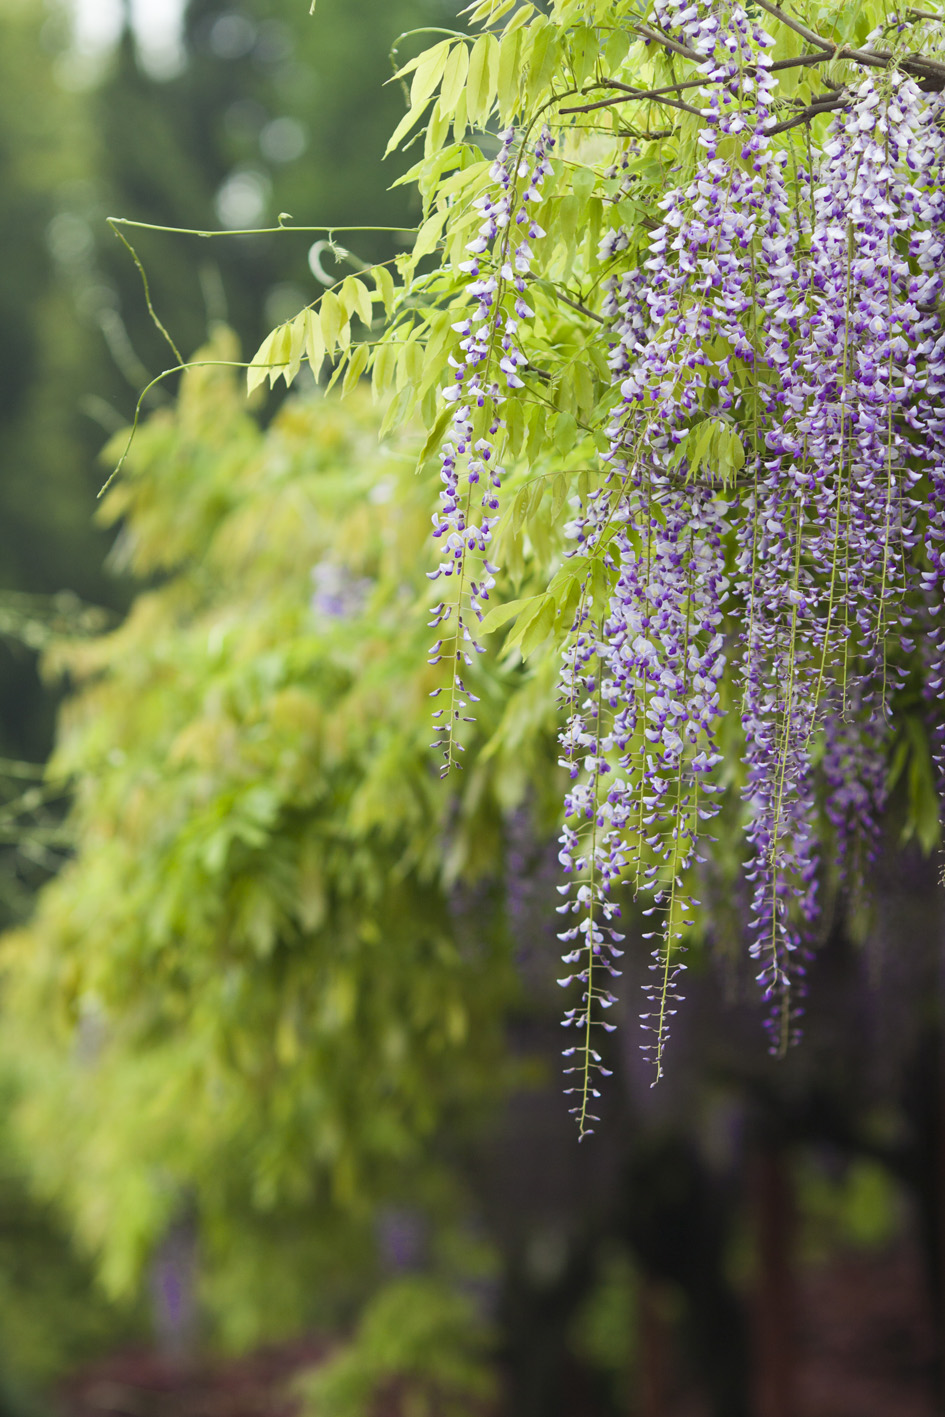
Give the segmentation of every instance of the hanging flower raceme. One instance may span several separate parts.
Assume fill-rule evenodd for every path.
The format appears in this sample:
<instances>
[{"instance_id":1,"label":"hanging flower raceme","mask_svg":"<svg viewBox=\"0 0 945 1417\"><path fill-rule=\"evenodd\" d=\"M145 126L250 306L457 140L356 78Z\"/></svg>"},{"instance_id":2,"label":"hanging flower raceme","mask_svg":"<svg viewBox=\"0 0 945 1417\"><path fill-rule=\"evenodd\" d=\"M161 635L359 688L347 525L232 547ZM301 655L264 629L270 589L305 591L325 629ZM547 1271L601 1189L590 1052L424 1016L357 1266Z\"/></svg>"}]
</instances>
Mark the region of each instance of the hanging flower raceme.
<instances>
[{"instance_id":1,"label":"hanging flower raceme","mask_svg":"<svg viewBox=\"0 0 945 1417\"><path fill-rule=\"evenodd\" d=\"M434 536L442 545L442 560L430 579L453 579L453 593L433 608L432 627L447 629L430 649L429 663L436 664L446 657L452 664L447 707L435 710L436 746L442 751L444 776L458 761L458 723L472 721L465 711L475 697L465 686L463 673L481 647L475 633L498 570L487 557L499 510L499 496L504 470L499 461L499 436L504 426L501 411L508 391L524 386L519 372L528 361L520 346L519 324L534 313L524 297L533 257L531 242L545 235L528 208L539 200L543 180L551 171L549 156L554 140L544 127L530 156L516 147L517 133L511 128L502 134L502 147L489 172L495 186L475 200L483 219L477 235L466 247L471 257L459 267L469 280L467 294L475 304L470 314L452 326L460 336L456 355L449 356L455 379L442 395L452 409L449 431L441 450L439 511L433 516Z\"/></svg>"},{"instance_id":2,"label":"hanging flower raceme","mask_svg":"<svg viewBox=\"0 0 945 1417\"><path fill-rule=\"evenodd\" d=\"M598 1006L611 1003L609 992L595 987L594 974L614 969L606 933L615 912L610 889L629 866L637 887L651 894L653 958L648 1010L643 1016L658 1079L683 965L678 955L695 903L685 888L702 821L714 815L719 684L725 664L721 626L728 587L724 556L725 515L720 490L699 481L692 447L700 418L708 414L733 447L736 366L754 357L742 320L755 299L748 253L766 201L763 127L770 84L764 63L767 40L738 8L725 28L711 11L699 19L694 6L686 38L705 57L703 156L692 181L663 199L664 222L653 234L641 278L611 279L606 306L616 335L609 357L622 398L609 430L610 483L579 527L581 555L602 558L616 575L616 587L605 608L583 607L578 642L592 644L598 672L585 678L592 695L580 700L568 652L562 689L570 716L561 740L572 775L580 770L574 744L588 746L581 789L568 794L562 863L582 876L561 909L580 918L561 938L572 946L565 961L584 963L574 976L583 987L581 1003L564 1020L583 1034L582 1044L566 1051L578 1079L576 1112L582 1134L590 1129L591 1073L599 1061L590 1043ZM746 166L734 166L719 155L721 141L738 140ZM618 236L607 237L601 256L612 256L626 245ZM720 341L728 352L715 362L707 351ZM586 630L595 617L600 624L596 640Z\"/></svg>"},{"instance_id":3,"label":"hanging flower raceme","mask_svg":"<svg viewBox=\"0 0 945 1417\"><path fill-rule=\"evenodd\" d=\"M585 593L563 661L562 761L571 772L560 861L575 878L560 909L573 923L561 935L582 998L564 1021L581 1032L581 1043L567 1050L582 1134L589 1129L593 1071L602 1062L591 1036L614 1000L607 983L618 955L613 888L626 878L647 894L654 978L644 1019L658 1077L682 968L680 950L695 904L687 885L704 824L716 811L720 687L726 663L741 691L743 802L751 891L748 944L770 1012L771 1047L780 1052L796 1037L822 873L817 801L835 835L841 883L877 850L894 695L907 676L917 610L934 614L928 645L933 693L945 682L945 628L935 621L945 579L945 345L938 308L945 266L941 101L896 68L872 70L848 93L817 164L793 157L793 200L786 181L791 154L776 147L770 39L744 9L657 0L661 30L702 58L700 158L692 178L667 192L643 262L610 275L604 287L610 366L620 398L609 429L608 478L571 523L576 555L588 561ZM617 229L605 238L600 257L618 263L630 235ZM726 453L722 475L707 448ZM924 539L916 518L925 496Z\"/></svg>"}]
</instances>

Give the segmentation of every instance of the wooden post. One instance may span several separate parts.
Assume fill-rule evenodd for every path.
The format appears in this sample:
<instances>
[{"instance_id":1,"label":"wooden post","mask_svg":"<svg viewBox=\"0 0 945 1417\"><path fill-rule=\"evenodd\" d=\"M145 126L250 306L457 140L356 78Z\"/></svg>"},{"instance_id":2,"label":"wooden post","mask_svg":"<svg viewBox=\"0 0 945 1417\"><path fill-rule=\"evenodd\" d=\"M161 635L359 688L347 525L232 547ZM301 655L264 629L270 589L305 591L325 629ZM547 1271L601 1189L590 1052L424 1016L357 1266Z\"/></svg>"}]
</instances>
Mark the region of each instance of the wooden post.
<instances>
[{"instance_id":1,"label":"wooden post","mask_svg":"<svg viewBox=\"0 0 945 1417\"><path fill-rule=\"evenodd\" d=\"M784 1149L772 1147L763 1151L756 1159L756 1215L758 1259L755 1299L755 1382L758 1417L797 1417L796 1375L796 1311L792 1259L794 1231L794 1207L789 1163Z\"/></svg>"},{"instance_id":2,"label":"wooden post","mask_svg":"<svg viewBox=\"0 0 945 1417\"><path fill-rule=\"evenodd\" d=\"M668 1417L668 1403L669 1335L661 1287L658 1282L644 1272L641 1279L639 1325L640 1379L638 1417Z\"/></svg>"}]
</instances>

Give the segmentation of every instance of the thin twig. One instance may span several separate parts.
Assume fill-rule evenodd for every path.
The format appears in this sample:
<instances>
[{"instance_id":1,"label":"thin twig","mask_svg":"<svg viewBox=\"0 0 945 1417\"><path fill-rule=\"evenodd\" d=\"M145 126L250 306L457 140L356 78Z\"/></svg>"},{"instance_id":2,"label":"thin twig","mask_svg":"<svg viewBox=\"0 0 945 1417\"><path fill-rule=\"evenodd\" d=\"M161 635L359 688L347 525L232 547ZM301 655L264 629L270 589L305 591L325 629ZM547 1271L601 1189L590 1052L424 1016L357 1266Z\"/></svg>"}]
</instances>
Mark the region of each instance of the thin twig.
<instances>
[{"instance_id":1,"label":"thin twig","mask_svg":"<svg viewBox=\"0 0 945 1417\"><path fill-rule=\"evenodd\" d=\"M771 0L757 0L758 6L793 31L828 54L833 55L836 47L825 40L819 35L789 15Z\"/></svg>"},{"instance_id":2,"label":"thin twig","mask_svg":"<svg viewBox=\"0 0 945 1417\"><path fill-rule=\"evenodd\" d=\"M617 96L582 105L560 109L561 114L583 114L635 100L650 100L663 105L679 109L699 117L703 116L700 110L682 101L664 96L666 91L643 91L622 93ZM690 87L681 85L677 87Z\"/></svg>"},{"instance_id":3,"label":"thin twig","mask_svg":"<svg viewBox=\"0 0 945 1417\"><path fill-rule=\"evenodd\" d=\"M384 232L406 234L414 234L420 229L401 226L386 226L290 225L282 223L274 227L238 229L207 229L185 228L156 224L118 217L108 217L107 222L113 227L122 226L163 233L190 235L206 238L222 236L247 236L295 232L300 233L322 232L330 235L342 232Z\"/></svg>"},{"instance_id":4,"label":"thin twig","mask_svg":"<svg viewBox=\"0 0 945 1417\"><path fill-rule=\"evenodd\" d=\"M122 222L119 218L108 218L107 222L116 236L128 250L141 276L147 308L154 324L169 345L179 364L184 362L183 357L173 339L154 309L150 293L149 283L145 269L135 249L130 242L118 228L119 224L132 225L141 225L137 223Z\"/></svg>"},{"instance_id":5,"label":"thin twig","mask_svg":"<svg viewBox=\"0 0 945 1417\"><path fill-rule=\"evenodd\" d=\"M640 24L633 26L634 32L643 38L660 44L664 47L688 59L701 64L705 62L705 57L689 47L670 38L646 25Z\"/></svg>"},{"instance_id":6,"label":"thin twig","mask_svg":"<svg viewBox=\"0 0 945 1417\"><path fill-rule=\"evenodd\" d=\"M636 100L655 100L666 101L664 95L706 86L713 83L725 83L730 81L728 77L718 78L705 77L647 90L637 90L612 78L605 79L593 85L594 89L604 87L620 90L619 94L583 105L561 109L561 114L582 114ZM777 61L770 66L769 72L779 72L801 67L813 67L834 58L833 52L826 51ZM823 82L833 89L842 87L823 77ZM752 73L756 66L746 66L746 72Z\"/></svg>"},{"instance_id":7,"label":"thin twig","mask_svg":"<svg viewBox=\"0 0 945 1417\"><path fill-rule=\"evenodd\" d=\"M556 288L552 287L555 297L579 313L602 325L606 323L603 317L592 311L579 302L571 298Z\"/></svg>"}]
</instances>

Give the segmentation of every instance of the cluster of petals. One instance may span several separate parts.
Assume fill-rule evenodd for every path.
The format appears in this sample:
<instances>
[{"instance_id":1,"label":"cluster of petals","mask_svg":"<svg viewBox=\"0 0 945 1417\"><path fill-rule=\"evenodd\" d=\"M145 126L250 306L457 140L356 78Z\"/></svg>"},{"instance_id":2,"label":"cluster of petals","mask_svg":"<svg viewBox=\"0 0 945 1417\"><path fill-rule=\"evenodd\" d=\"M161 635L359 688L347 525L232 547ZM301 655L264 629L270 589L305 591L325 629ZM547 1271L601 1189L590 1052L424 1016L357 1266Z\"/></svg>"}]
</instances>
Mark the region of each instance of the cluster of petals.
<instances>
[{"instance_id":1,"label":"cluster of petals","mask_svg":"<svg viewBox=\"0 0 945 1417\"><path fill-rule=\"evenodd\" d=\"M466 245L469 259L461 263L472 309L452 326L459 336L456 352L448 357L454 380L442 393L450 412L449 429L441 447L439 507L433 516L433 535L440 548L441 561L429 579L453 578L455 591L432 609L432 627L448 626L430 648L429 663L436 665L446 656L453 663L448 707L435 710L435 743L443 753L444 773L455 763L457 724L472 717L464 712L474 697L465 687L461 671L481 649L474 631L495 583L497 568L489 559L490 545L499 514L499 498L504 470L499 461L497 442L503 423L501 409L509 392L524 386L520 373L528 361L520 346L519 324L534 314L525 297L534 254L530 242L545 236L529 207L540 200L543 181L551 171L549 156L554 141L547 127L542 130L530 155L519 148L516 131L511 127L502 134L502 146L489 171L493 186L475 200L482 219L477 235ZM490 415L488 426L476 437L476 412L488 404Z\"/></svg>"},{"instance_id":2,"label":"cluster of petals","mask_svg":"<svg viewBox=\"0 0 945 1417\"><path fill-rule=\"evenodd\" d=\"M852 85L812 169L776 142L771 40L746 7L655 0L659 28L701 56L699 157L693 175L667 191L643 261L620 269L628 233L608 232L600 256L614 264L603 289L610 367L618 400L609 426L608 478L571 522L575 556L602 560L611 588L600 604L586 593L562 662L562 759L571 773L561 845L567 962L583 993L564 1021L581 1032L582 1043L567 1050L582 1132L589 1130L593 1072L602 1059L590 1045L619 955L614 888L627 879L643 897L653 958L645 1021L658 1078L669 1022L679 998L682 946L695 903L690 886L705 824L718 811L722 674L726 671L740 695L742 796L750 895L746 945L766 1000L772 1050L782 1051L797 1036L829 834L842 887L878 850L895 697L922 652L928 695L939 697L945 672L945 336L939 304L945 284L945 102L896 69L869 71ZM717 446L739 447L725 477L690 452L708 420ZM945 769L945 732L936 753Z\"/></svg>"}]
</instances>

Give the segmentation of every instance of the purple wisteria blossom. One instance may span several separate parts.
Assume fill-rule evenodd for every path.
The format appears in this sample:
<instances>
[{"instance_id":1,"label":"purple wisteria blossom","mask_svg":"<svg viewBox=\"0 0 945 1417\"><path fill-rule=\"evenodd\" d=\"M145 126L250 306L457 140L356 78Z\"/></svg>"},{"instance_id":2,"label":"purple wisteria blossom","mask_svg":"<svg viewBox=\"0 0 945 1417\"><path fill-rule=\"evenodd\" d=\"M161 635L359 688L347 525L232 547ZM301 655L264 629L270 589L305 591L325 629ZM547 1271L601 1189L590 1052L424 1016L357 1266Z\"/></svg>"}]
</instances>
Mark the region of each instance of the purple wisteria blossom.
<instances>
[{"instance_id":1,"label":"purple wisteria blossom","mask_svg":"<svg viewBox=\"0 0 945 1417\"><path fill-rule=\"evenodd\" d=\"M519 325L534 314L525 297L533 256L531 242L546 235L528 209L540 200L542 183L551 170L549 156L554 141L547 127L541 132L530 155L520 148L514 128L502 133L502 146L489 172L495 187L475 199L482 220L477 236L466 245L471 257L459 267L469 279L468 296L476 303L469 314L452 326L460 336L457 353L448 359L455 378L442 397L452 409L449 433L442 446L440 507L433 517L433 534L441 543L442 562L428 575L434 580L453 578L453 593L433 608L431 626L448 628L430 649L429 662L436 665L445 657L452 663L447 707L435 710L435 745L442 751L444 776L458 761L457 726L472 717L464 712L475 697L464 685L463 670L481 648L474 632L494 584L497 567L488 559L504 470L498 459L498 435L504 426L501 411L509 391L524 387L519 372L528 362L520 346Z\"/></svg>"},{"instance_id":2,"label":"purple wisteria blossom","mask_svg":"<svg viewBox=\"0 0 945 1417\"><path fill-rule=\"evenodd\" d=\"M619 950L617 886L627 880L642 897L654 961L644 1021L658 1079L668 1027L679 996L682 947L695 904L689 885L705 828L718 806L723 671L735 691L743 743L739 772L751 897L746 940L766 1000L772 1051L782 1052L797 1036L823 871L819 812L832 829L841 886L876 855L897 696L922 653L929 696L939 699L945 677L945 341L939 304L945 291L945 101L894 67L869 69L847 89L816 162L800 143L779 144L771 40L745 8L658 0L653 9L662 32L701 56L699 155L694 174L668 189L642 261L620 267L628 232L608 232L599 254L614 265L603 287L614 395L605 484L578 507L569 531L585 570L583 598L563 658L561 760L570 773L560 860L574 880L562 888L567 963L583 994L564 1020L581 1038L567 1053L581 1135L590 1130L594 1075L601 1063L591 1030L604 1027ZM937 738L938 769L945 777L945 725Z\"/></svg>"}]
</instances>

